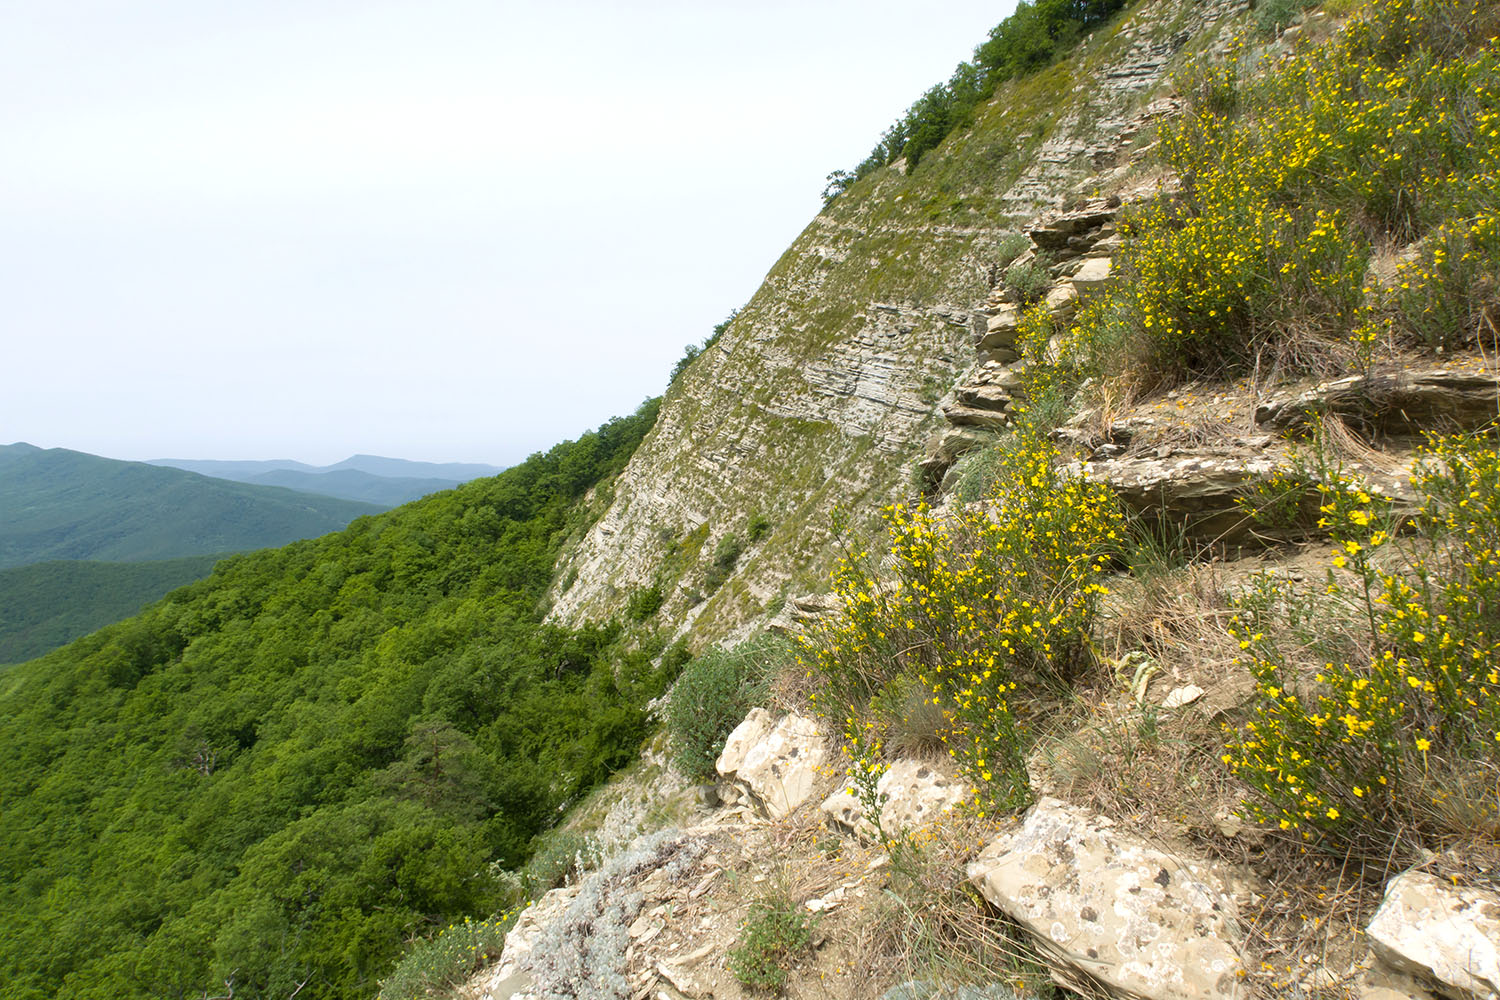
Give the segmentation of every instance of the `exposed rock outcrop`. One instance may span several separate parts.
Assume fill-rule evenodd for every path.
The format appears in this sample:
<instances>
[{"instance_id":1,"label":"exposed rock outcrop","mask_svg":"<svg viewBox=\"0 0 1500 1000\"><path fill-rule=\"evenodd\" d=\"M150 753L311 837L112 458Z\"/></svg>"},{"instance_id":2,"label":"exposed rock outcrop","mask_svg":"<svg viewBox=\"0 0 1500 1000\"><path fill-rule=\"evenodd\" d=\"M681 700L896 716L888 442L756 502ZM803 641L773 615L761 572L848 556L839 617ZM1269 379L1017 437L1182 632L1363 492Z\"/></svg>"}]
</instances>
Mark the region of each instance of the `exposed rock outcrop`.
<instances>
[{"instance_id":1,"label":"exposed rock outcrop","mask_svg":"<svg viewBox=\"0 0 1500 1000\"><path fill-rule=\"evenodd\" d=\"M723 781L720 796L731 804L744 796L757 810L773 820L785 818L810 797L821 775L820 769L827 754L827 743L814 720L795 714L788 714L778 720L763 708L755 708L730 735L715 767Z\"/></svg>"},{"instance_id":2,"label":"exposed rock outcrop","mask_svg":"<svg viewBox=\"0 0 1500 1000\"><path fill-rule=\"evenodd\" d=\"M1243 962L1233 900L1213 885L1205 870L1116 831L1108 819L1054 799L1043 799L1031 808L1019 828L996 839L968 868L970 878L988 900L1013 918L1030 934L1062 984L1081 988L1088 984L1101 986L1114 995L1145 1000L1217 1000L1239 996Z\"/></svg>"},{"instance_id":3,"label":"exposed rock outcrop","mask_svg":"<svg viewBox=\"0 0 1500 1000\"><path fill-rule=\"evenodd\" d=\"M1441 995L1458 1000L1494 1000L1500 996L1500 893L1451 885L1426 872L1408 871L1392 879L1387 886L1383 903L1370 922L1367 933L1371 948L1383 963L1433 985Z\"/></svg>"},{"instance_id":4,"label":"exposed rock outcrop","mask_svg":"<svg viewBox=\"0 0 1500 1000\"><path fill-rule=\"evenodd\" d=\"M911 759L894 761L875 785L880 805L880 831L876 829L859 797L847 787L840 788L824 801L821 807L839 826L872 840L881 832L890 837L921 827L964 799L964 786L944 768L934 764Z\"/></svg>"},{"instance_id":5,"label":"exposed rock outcrop","mask_svg":"<svg viewBox=\"0 0 1500 1000\"><path fill-rule=\"evenodd\" d=\"M1336 416L1370 434L1411 435L1426 431L1474 430L1494 423L1500 416L1500 377L1487 371L1462 372L1441 368L1424 371L1349 377L1324 382L1308 390L1277 394L1255 408L1255 422L1281 432L1299 430L1324 415Z\"/></svg>"},{"instance_id":6,"label":"exposed rock outcrop","mask_svg":"<svg viewBox=\"0 0 1500 1000\"><path fill-rule=\"evenodd\" d=\"M1244 7L1242 0L1157 0L1085 46L1088 56L1053 69L1057 101L1018 113L998 100L980 109L963 142L989 149L986 169L939 198L931 193L935 167L950 151L940 147L911 172L883 171L865 184L866 197L840 196L808 226L723 334L680 375L665 399L659 422L613 487L602 516L581 538L570 541L559 563L551 613L561 621L603 620L620 609L632 589L664 582L666 616L706 641L721 638L762 612L779 595L791 565L816 574L835 558L828 513L838 503L871 508L908 495L910 462L943 422L935 403L957 385L946 412L957 435L939 439L920 465L926 483L936 487L960 450L1005 421L1007 400L959 377L978 361L1012 362L1015 347L992 301L998 244L1024 220L1046 213L1032 228L1067 266L1056 273L1075 302L1097 283L1099 268L1088 257L1111 252L1115 206L1102 199L1059 213L1071 190L1101 183L1100 171L1127 167L1133 142L1173 106L1170 101L1143 105L1142 95L1162 81L1180 48ZM774 531L736 565L731 583L715 589L700 586L711 552L749 511L772 511L797 531Z\"/></svg>"},{"instance_id":7,"label":"exposed rock outcrop","mask_svg":"<svg viewBox=\"0 0 1500 1000\"><path fill-rule=\"evenodd\" d=\"M781 611L767 622L766 628L784 635L793 636L804 633L808 628L837 614L842 608L842 601L834 594L815 594L788 598Z\"/></svg>"}]
</instances>

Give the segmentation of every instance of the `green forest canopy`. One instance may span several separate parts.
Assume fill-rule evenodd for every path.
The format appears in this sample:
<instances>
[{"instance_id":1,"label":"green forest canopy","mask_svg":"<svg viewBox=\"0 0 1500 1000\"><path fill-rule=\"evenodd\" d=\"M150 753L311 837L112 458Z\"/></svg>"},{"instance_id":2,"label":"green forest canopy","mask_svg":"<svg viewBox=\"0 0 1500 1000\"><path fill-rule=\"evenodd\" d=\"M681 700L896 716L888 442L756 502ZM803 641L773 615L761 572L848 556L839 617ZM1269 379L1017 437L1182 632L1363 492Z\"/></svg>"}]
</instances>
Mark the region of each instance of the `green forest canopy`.
<instances>
[{"instance_id":1,"label":"green forest canopy","mask_svg":"<svg viewBox=\"0 0 1500 1000\"><path fill-rule=\"evenodd\" d=\"M355 523L337 534L225 559L210 577L176 592L144 613L0 675L0 927L0 976L8 997L199 997L232 979L235 997L369 997L408 938L496 903L489 865L513 867L526 859L532 839L589 787L635 756L646 728L644 705L670 681L641 651L621 652L614 624L570 630L541 623L539 609L561 537L580 526L579 498L620 470L656 417L656 402L500 474Z\"/></svg>"},{"instance_id":2,"label":"green forest canopy","mask_svg":"<svg viewBox=\"0 0 1500 1000\"><path fill-rule=\"evenodd\" d=\"M82 560L52 561L0 570L0 665L34 658L105 625L134 614L176 588L209 575L219 556L206 555L140 562L109 562Z\"/></svg>"}]
</instances>

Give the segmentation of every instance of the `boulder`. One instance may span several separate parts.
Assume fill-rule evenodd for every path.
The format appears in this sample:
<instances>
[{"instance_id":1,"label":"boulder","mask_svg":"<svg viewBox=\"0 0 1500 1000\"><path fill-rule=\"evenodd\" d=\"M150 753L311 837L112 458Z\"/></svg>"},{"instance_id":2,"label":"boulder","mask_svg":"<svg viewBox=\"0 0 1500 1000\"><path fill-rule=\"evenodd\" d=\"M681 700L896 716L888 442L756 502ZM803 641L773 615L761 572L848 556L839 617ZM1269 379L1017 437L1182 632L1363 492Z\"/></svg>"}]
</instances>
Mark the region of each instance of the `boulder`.
<instances>
[{"instance_id":1,"label":"boulder","mask_svg":"<svg viewBox=\"0 0 1500 1000\"><path fill-rule=\"evenodd\" d=\"M1500 892L1454 886L1428 873L1412 870L1397 876L1388 883L1383 901L1366 930L1370 947L1382 963L1433 985L1439 994L1458 1000L1492 1000L1500 996Z\"/></svg>"},{"instance_id":2,"label":"boulder","mask_svg":"<svg viewBox=\"0 0 1500 1000\"><path fill-rule=\"evenodd\" d=\"M882 800L880 811L881 829L888 837L921 827L965 798L963 785L942 768L930 763L903 758L893 763L877 782L877 791ZM845 785L828 797L821 807L834 821L861 836L873 839L878 833L866 816L863 804Z\"/></svg>"},{"instance_id":3,"label":"boulder","mask_svg":"<svg viewBox=\"0 0 1500 1000\"><path fill-rule=\"evenodd\" d=\"M1281 432L1297 431L1324 415L1333 415L1368 432L1407 436L1424 431L1471 430L1493 424L1500 415L1500 377L1492 373L1458 373L1445 368L1426 371L1350 377L1324 382L1305 391L1278 394L1255 408L1256 423Z\"/></svg>"},{"instance_id":4,"label":"boulder","mask_svg":"<svg viewBox=\"0 0 1500 1000\"><path fill-rule=\"evenodd\" d=\"M1061 984L1083 991L1098 985L1113 995L1141 1000L1218 1000L1242 995L1240 936L1233 901L1209 881L1206 871L1115 830L1107 818L1046 797L1033 805L1018 828L999 837L968 867L969 877L987 899L1019 923L1032 937Z\"/></svg>"},{"instance_id":5,"label":"boulder","mask_svg":"<svg viewBox=\"0 0 1500 1000\"><path fill-rule=\"evenodd\" d=\"M1080 300L1089 301L1101 295L1111 284L1112 260L1108 257L1098 257L1084 260L1069 282Z\"/></svg>"},{"instance_id":6,"label":"boulder","mask_svg":"<svg viewBox=\"0 0 1500 1000\"><path fill-rule=\"evenodd\" d=\"M813 720L793 713L776 720L765 709L755 708L731 734L716 764L716 770L726 782L747 794L758 809L774 821L784 818L806 801L817 782L826 753L826 742Z\"/></svg>"},{"instance_id":7,"label":"boulder","mask_svg":"<svg viewBox=\"0 0 1500 1000\"><path fill-rule=\"evenodd\" d=\"M827 620L842 610L843 601L834 594L817 594L789 598L778 613L767 624L768 629L789 636L801 634L815 623Z\"/></svg>"},{"instance_id":8,"label":"boulder","mask_svg":"<svg viewBox=\"0 0 1500 1000\"><path fill-rule=\"evenodd\" d=\"M1020 357L1016 347L1016 341L1022 309L1019 304L1007 303L999 306L995 314L989 317L984 334L976 341L976 349L984 360L1007 363Z\"/></svg>"},{"instance_id":9,"label":"boulder","mask_svg":"<svg viewBox=\"0 0 1500 1000\"><path fill-rule=\"evenodd\" d=\"M966 427L954 427L929 440L926 455L917 463L923 479L929 490L942 481L944 475L963 454L991 443L995 440L995 436L971 425Z\"/></svg>"}]
</instances>

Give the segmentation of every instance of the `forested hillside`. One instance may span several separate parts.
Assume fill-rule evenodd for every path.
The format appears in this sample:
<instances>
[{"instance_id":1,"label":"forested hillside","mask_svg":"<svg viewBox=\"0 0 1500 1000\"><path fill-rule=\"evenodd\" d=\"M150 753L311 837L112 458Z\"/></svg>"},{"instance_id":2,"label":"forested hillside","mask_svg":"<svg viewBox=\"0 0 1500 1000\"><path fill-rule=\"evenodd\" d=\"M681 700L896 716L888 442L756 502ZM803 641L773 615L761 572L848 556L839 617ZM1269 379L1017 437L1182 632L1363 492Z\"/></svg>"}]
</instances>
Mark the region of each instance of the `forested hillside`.
<instances>
[{"instance_id":1,"label":"forested hillside","mask_svg":"<svg viewBox=\"0 0 1500 1000\"><path fill-rule=\"evenodd\" d=\"M137 561L248 550L314 536L342 528L358 516L380 512L383 507L273 487L238 484L178 470L115 460L64 449L41 449L24 443L0 447L0 568L58 559Z\"/></svg>"},{"instance_id":2,"label":"forested hillside","mask_svg":"<svg viewBox=\"0 0 1500 1000\"><path fill-rule=\"evenodd\" d=\"M622 649L616 625L587 625L572 630L541 624L539 604L562 536L586 525L578 500L619 471L657 416L655 402L507 471L313 540L225 559L212 574L133 618L5 673L0 691L0 802L0 976L7 997L200 997L231 984L235 996L357 997L370 995L404 942L456 917L496 906L491 866L514 867L527 858L532 839L584 790L635 755L645 728L644 706L671 678L650 664L661 643Z\"/></svg>"},{"instance_id":3,"label":"forested hillside","mask_svg":"<svg viewBox=\"0 0 1500 1000\"><path fill-rule=\"evenodd\" d=\"M208 575L218 557L209 555L143 562L121 563L81 560L47 562L0 570L0 665L34 658L103 626L133 614L170 591Z\"/></svg>"}]
</instances>

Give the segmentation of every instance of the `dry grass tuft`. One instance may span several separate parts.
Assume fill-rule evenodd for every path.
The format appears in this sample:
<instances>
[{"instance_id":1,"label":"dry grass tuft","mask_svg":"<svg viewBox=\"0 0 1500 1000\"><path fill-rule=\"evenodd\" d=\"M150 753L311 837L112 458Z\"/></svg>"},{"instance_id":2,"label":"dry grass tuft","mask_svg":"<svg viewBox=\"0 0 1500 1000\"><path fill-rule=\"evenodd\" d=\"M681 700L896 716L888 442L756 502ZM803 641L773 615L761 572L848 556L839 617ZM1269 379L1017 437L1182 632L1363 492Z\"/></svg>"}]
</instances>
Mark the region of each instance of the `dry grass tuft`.
<instances>
[{"instance_id":1,"label":"dry grass tuft","mask_svg":"<svg viewBox=\"0 0 1500 1000\"><path fill-rule=\"evenodd\" d=\"M888 886L871 918L862 928L857 950L866 957L862 994L873 997L890 984L911 981L941 982L945 985L1005 983L1022 996L1051 996L1048 972L1022 934L1013 924L987 903L968 879L965 867L999 831L999 824L955 810L914 836L893 845Z\"/></svg>"}]
</instances>

